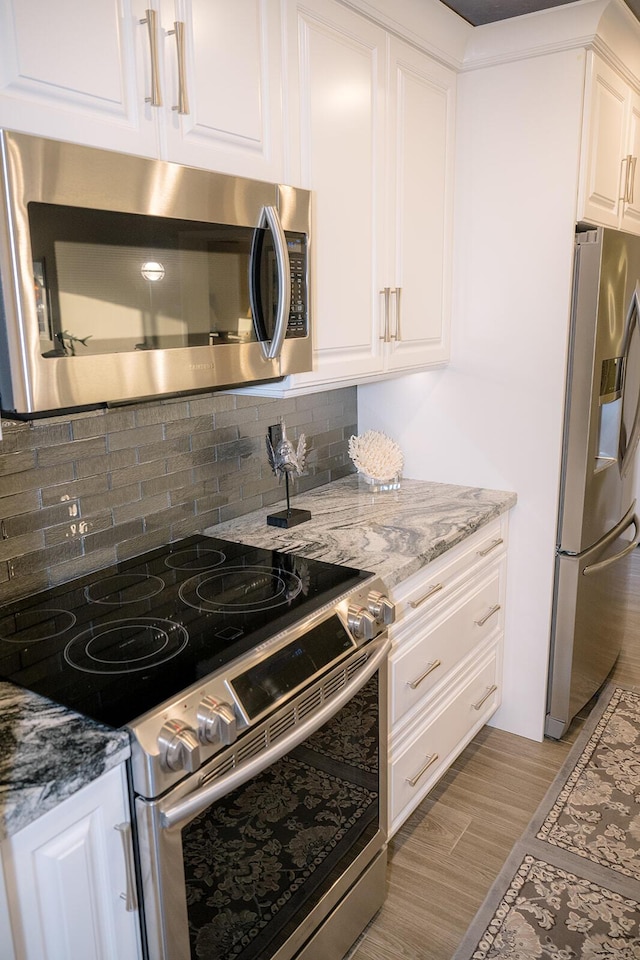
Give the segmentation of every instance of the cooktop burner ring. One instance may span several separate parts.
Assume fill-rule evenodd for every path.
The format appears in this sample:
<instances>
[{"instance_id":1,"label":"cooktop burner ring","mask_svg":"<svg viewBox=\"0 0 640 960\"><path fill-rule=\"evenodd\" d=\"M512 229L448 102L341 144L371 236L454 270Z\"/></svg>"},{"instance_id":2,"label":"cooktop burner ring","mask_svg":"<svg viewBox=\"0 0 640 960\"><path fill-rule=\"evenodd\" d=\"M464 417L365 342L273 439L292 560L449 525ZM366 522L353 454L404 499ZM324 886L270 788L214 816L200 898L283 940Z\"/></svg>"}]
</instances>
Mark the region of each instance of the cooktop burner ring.
<instances>
[{"instance_id":1,"label":"cooktop burner ring","mask_svg":"<svg viewBox=\"0 0 640 960\"><path fill-rule=\"evenodd\" d=\"M301 592L303 585L299 576L289 571L257 566L227 566L216 572L197 575L184 582L179 589L179 596L187 605L201 612L244 614L264 611L289 603Z\"/></svg>"},{"instance_id":2,"label":"cooktop burner ring","mask_svg":"<svg viewBox=\"0 0 640 960\"><path fill-rule=\"evenodd\" d=\"M112 606L120 606L124 604L146 600L162 592L165 588L165 582L159 577L153 575L140 573L118 573L111 576L101 579L85 587L84 594L88 602ZM99 595L95 594L99 590Z\"/></svg>"},{"instance_id":3,"label":"cooktop burner ring","mask_svg":"<svg viewBox=\"0 0 640 960\"><path fill-rule=\"evenodd\" d=\"M72 612L64 609L44 607L26 611L20 614L0 619L0 640L17 644L25 644L41 642L61 636L74 626L77 618ZM52 618L59 622L52 631L45 625L50 623ZM13 630L7 632L6 625L13 625Z\"/></svg>"},{"instance_id":4,"label":"cooktop burner ring","mask_svg":"<svg viewBox=\"0 0 640 960\"><path fill-rule=\"evenodd\" d=\"M156 667L174 658L185 648L189 639L188 631L180 624L173 621L154 618L137 617L133 619L116 619L100 625L90 627L75 636L65 647L64 658L73 668L87 673L100 674L125 674ZM111 657L97 655L107 651L112 652ZM123 651L127 654L120 661L116 657ZM110 646L112 635L116 642L114 646ZM96 649L102 643L103 650ZM152 647L146 652L147 644Z\"/></svg>"},{"instance_id":5,"label":"cooktop burner ring","mask_svg":"<svg viewBox=\"0 0 640 960\"><path fill-rule=\"evenodd\" d=\"M209 570L218 567L225 562L226 556L223 552L209 547L196 546L192 548L179 550L171 553L164 560L165 566L171 569L182 571L188 571Z\"/></svg>"}]
</instances>

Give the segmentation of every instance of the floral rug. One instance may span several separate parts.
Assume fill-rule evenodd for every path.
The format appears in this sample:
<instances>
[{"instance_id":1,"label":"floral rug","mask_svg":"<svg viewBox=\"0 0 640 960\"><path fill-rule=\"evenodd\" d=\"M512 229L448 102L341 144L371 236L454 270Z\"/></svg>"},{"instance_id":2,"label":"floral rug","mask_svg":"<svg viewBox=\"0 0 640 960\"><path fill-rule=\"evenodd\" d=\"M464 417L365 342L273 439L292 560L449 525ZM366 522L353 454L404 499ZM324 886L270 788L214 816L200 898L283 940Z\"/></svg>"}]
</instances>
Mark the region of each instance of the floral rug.
<instances>
[{"instance_id":1,"label":"floral rug","mask_svg":"<svg viewBox=\"0 0 640 960\"><path fill-rule=\"evenodd\" d=\"M524 834L515 847L452 960L636 960L640 960L640 692L612 686L604 692L560 772Z\"/></svg>"}]
</instances>

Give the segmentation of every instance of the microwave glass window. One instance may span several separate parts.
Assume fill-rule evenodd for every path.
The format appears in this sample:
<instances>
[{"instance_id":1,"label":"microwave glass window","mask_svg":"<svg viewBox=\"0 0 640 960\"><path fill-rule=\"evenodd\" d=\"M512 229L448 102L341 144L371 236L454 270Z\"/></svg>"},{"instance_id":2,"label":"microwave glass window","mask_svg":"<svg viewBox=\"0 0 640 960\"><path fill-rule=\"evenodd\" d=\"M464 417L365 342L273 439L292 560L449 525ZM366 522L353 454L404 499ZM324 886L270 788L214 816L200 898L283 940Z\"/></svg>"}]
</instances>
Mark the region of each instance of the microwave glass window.
<instances>
[{"instance_id":1,"label":"microwave glass window","mask_svg":"<svg viewBox=\"0 0 640 960\"><path fill-rule=\"evenodd\" d=\"M275 253L268 228L260 229L34 203L28 204L36 296L43 356L73 356L248 342L271 337L274 328L278 295ZM304 253L305 238L298 235L287 236L290 251Z\"/></svg>"}]
</instances>

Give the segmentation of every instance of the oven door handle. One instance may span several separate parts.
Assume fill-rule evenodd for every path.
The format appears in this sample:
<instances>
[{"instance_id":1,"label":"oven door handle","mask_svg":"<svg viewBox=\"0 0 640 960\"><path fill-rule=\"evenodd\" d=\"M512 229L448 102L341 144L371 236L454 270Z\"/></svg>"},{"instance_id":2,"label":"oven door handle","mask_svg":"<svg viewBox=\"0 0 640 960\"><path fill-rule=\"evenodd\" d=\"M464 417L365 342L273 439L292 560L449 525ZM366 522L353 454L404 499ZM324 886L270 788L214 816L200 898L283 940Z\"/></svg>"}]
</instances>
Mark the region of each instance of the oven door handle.
<instances>
[{"instance_id":1,"label":"oven door handle","mask_svg":"<svg viewBox=\"0 0 640 960\"><path fill-rule=\"evenodd\" d=\"M161 828L168 829L187 823L225 795L255 777L314 733L338 712L367 682L384 662L391 647L391 640L386 635L370 645L376 648L363 668L340 692L289 733L264 751L219 779L196 790L185 798L175 803L159 804Z\"/></svg>"}]
</instances>

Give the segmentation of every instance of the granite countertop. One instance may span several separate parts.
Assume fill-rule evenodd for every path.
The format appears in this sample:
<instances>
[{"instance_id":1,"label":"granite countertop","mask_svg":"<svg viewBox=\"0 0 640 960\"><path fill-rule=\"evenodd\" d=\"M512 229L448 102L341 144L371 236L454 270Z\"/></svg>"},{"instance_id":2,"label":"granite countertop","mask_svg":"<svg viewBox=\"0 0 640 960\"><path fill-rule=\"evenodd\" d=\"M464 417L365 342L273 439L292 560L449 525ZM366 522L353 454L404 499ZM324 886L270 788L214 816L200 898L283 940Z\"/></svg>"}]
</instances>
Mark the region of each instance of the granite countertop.
<instances>
[{"instance_id":1,"label":"granite countertop","mask_svg":"<svg viewBox=\"0 0 640 960\"><path fill-rule=\"evenodd\" d=\"M289 530L266 525L266 515L282 509L281 503L205 530L209 535L300 555L369 570L384 578L388 590L516 504L514 493L403 479L401 489L373 494L355 474L292 498L292 506L311 510L312 519ZM23 690L9 683L0 683L0 840L17 832L111 768L126 760L130 753L128 732L107 728L35 694Z\"/></svg>"},{"instance_id":2,"label":"granite countertop","mask_svg":"<svg viewBox=\"0 0 640 960\"><path fill-rule=\"evenodd\" d=\"M516 505L516 494L509 492L414 480L403 480L399 490L371 493L364 481L354 474L291 499L291 507L311 510L312 519L289 529L266 525L266 516L283 508L278 504L207 529L208 535L265 548L298 553L303 556L369 570L382 578L389 590L450 549L490 521Z\"/></svg>"},{"instance_id":3,"label":"granite countertop","mask_svg":"<svg viewBox=\"0 0 640 960\"><path fill-rule=\"evenodd\" d=\"M0 841L15 833L130 756L129 736L127 731L110 729L36 694L23 690L6 681L0 684Z\"/></svg>"}]
</instances>

